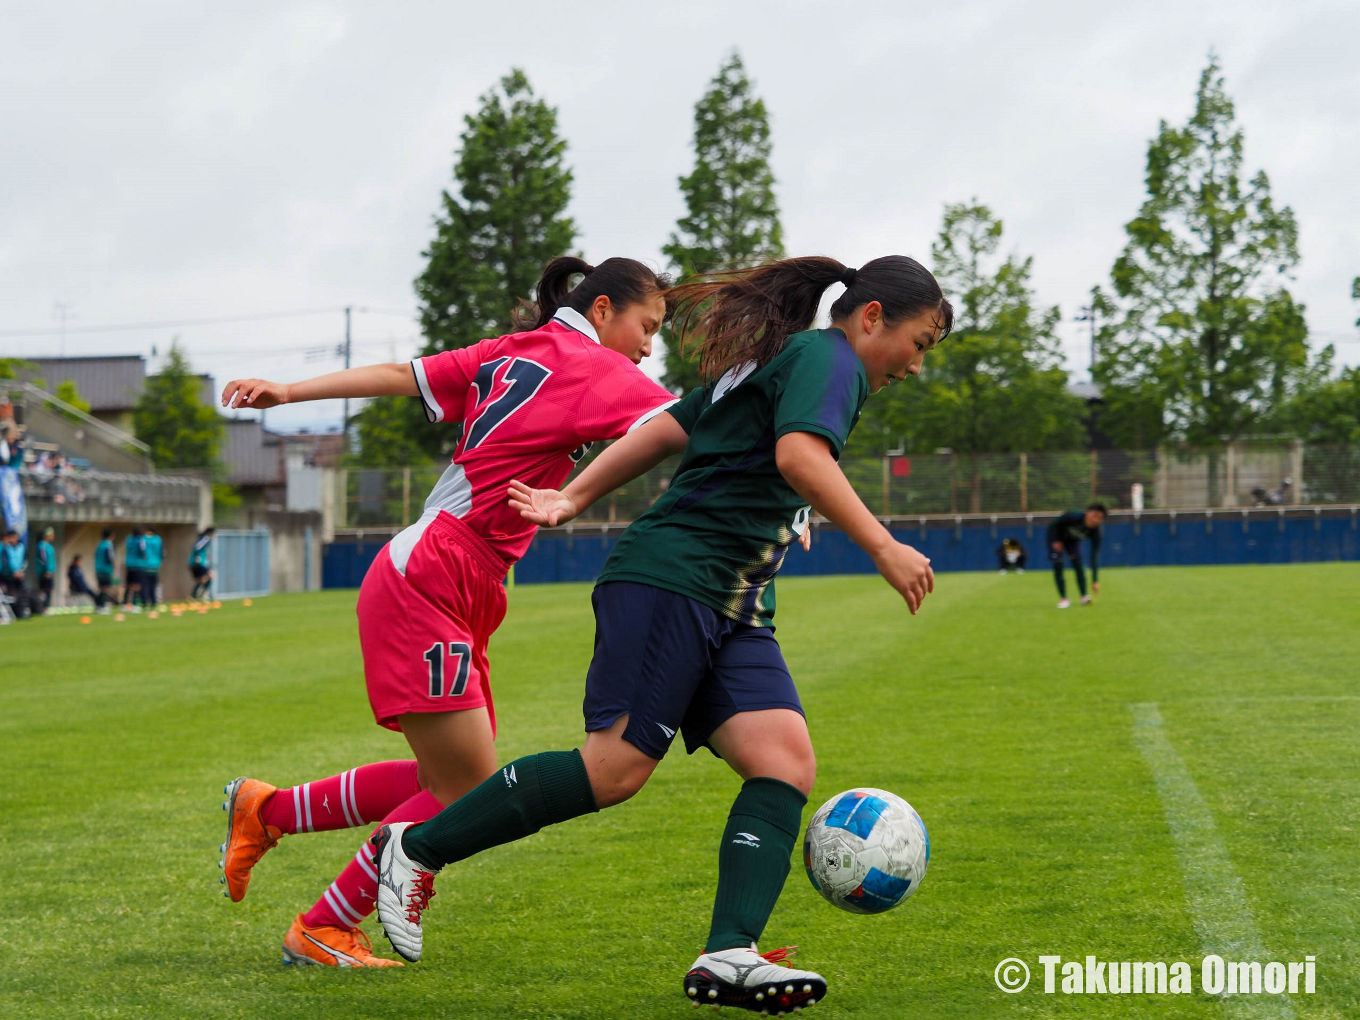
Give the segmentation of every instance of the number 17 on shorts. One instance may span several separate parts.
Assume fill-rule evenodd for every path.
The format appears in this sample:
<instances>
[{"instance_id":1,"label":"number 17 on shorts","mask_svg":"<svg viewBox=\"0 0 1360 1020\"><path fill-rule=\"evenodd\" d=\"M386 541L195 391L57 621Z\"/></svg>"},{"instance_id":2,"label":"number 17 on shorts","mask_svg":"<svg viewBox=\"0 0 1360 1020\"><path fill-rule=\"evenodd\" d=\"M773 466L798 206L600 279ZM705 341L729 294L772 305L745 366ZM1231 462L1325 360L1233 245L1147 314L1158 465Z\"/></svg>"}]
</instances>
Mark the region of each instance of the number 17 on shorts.
<instances>
[{"instance_id":1,"label":"number 17 on shorts","mask_svg":"<svg viewBox=\"0 0 1360 1020\"><path fill-rule=\"evenodd\" d=\"M466 691L471 665L471 647L465 642L435 642L423 655L428 667L430 698L450 697L455 698L461 697ZM445 690L445 676L453 677L452 684Z\"/></svg>"}]
</instances>

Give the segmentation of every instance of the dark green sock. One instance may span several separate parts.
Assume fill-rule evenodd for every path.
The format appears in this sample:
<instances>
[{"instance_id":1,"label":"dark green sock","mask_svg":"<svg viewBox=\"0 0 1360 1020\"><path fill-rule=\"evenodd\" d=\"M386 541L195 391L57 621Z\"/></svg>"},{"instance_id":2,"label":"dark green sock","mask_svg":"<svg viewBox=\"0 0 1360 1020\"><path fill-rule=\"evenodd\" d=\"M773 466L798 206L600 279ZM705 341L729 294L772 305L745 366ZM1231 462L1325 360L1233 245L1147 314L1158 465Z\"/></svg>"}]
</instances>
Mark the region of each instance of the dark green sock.
<instances>
[{"instance_id":1,"label":"dark green sock","mask_svg":"<svg viewBox=\"0 0 1360 1020\"><path fill-rule=\"evenodd\" d=\"M546 752L517 759L423 824L407 829L402 839L402 849L413 860L433 871L497 845L511 842L539 831L542 827L598 810L579 750L564 752Z\"/></svg>"},{"instance_id":2,"label":"dark green sock","mask_svg":"<svg viewBox=\"0 0 1360 1020\"><path fill-rule=\"evenodd\" d=\"M776 903L790 869L790 858L799 833L802 809L808 799L800 790L782 781L764 777L747 780L735 800L724 831L719 854L719 877L706 953L747 946L757 942Z\"/></svg>"}]
</instances>

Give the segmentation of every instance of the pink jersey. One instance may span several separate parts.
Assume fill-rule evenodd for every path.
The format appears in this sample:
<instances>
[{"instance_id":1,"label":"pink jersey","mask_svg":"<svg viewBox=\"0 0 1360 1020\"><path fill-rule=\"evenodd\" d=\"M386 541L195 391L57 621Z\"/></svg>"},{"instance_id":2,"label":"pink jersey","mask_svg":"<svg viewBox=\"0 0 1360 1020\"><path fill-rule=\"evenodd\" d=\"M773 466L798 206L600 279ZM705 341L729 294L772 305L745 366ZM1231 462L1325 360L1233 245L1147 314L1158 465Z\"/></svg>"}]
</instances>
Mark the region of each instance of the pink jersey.
<instances>
[{"instance_id":1,"label":"pink jersey","mask_svg":"<svg viewBox=\"0 0 1360 1020\"><path fill-rule=\"evenodd\" d=\"M588 319L566 307L541 329L482 341L476 345L415 360L412 365L428 418L433 422L463 422L463 432L450 465L429 494L421 520L392 541L391 554L398 571L432 520L442 511L460 520L509 567L524 555L537 529L508 505L507 486L514 478L536 488L560 488L592 442L623 436L675 402L677 398L642 373L628 358L601 345Z\"/></svg>"}]
</instances>

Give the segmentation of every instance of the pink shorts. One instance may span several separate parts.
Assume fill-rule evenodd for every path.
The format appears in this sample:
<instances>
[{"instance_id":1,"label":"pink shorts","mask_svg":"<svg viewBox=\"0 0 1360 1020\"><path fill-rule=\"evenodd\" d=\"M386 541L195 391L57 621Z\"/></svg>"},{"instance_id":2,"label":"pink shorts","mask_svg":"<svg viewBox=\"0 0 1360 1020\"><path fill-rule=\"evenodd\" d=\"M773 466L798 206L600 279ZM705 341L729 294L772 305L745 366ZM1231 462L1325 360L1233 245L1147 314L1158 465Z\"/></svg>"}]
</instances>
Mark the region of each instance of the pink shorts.
<instances>
[{"instance_id":1,"label":"pink shorts","mask_svg":"<svg viewBox=\"0 0 1360 1020\"><path fill-rule=\"evenodd\" d=\"M452 515L441 511L434 519L408 529L381 550L364 578L356 607L369 701L378 725L400 731L398 717L404 713L461 711L486 706L495 735L495 714L490 687L487 645L506 613L505 567L483 539Z\"/></svg>"}]
</instances>

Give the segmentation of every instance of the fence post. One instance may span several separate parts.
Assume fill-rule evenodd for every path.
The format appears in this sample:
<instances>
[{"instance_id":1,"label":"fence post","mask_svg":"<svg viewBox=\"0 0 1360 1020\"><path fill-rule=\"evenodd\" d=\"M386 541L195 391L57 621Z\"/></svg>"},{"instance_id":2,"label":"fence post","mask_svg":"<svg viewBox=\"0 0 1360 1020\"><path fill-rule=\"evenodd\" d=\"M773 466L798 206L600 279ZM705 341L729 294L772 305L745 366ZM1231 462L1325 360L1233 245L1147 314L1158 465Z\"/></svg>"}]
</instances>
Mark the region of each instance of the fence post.
<instances>
[{"instance_id":1,"label":"fence post","mask_svg":"<svg viewBox=\"0 0 1360 1020\"><path fill-rule=\"evenodd\" d=\"M1027 487L1027 471L1028 463L1027 452L1022 452L1019 454L1020 464L1020 482L1019 486L1020 508L1021 512L1028 512Z\"/></svg>"},{"instance_id":2,"label":"fence post","mask_svg":"<svg viewBox=\"0 0 1360 1020\"><path fill-rule=\"evenodd\" d=\"M402 522L403 528L409 524L410 516L410 467L403 467L402 492Z\"/></svg>"},{"instance_id":3,"label":"fence post","mask_svg":"<svg viewBox=\"0 0 1360 1020\"><path fill-rule=\"evenodd\" d=\"M1166 447L1159 445L1156 449L1157 461L1157 479L1156 504L1158 508L1165 509L1170 506L1169 490L1169 474Z\"/></svg>"},{"instance_id":4,"label":"fence post","mask_svg":"<svg viewBox=\"0 0 1360 1020\"><path fill-rule=\"evenodd\" d=\"M1094 449L1090 451L1090 498L1093 503L1098 497L1098 452Z\"/></svg>"},{"instance_id":5,"label":"fence post","mask_svg":"<svg viewBox=\"0 0 1360 1020\"><path fill-rule=\"evenodd\" d=\"M335 472L336 494L336 508L335 515L338 528L343 529L348 527L348 470L342 467Z\"/></svg>"},{"instance_id":6,"label":"fence post","mask_svg":"<svg viewBox=\"0 0 1360 1020\"><path fill-rule=\"evenodd\" d=\"M1304 477L1303 479L1304 444L1302 440L1295 440L1291 452L1291 474L1292 478L1291 503L1298 504L1303 502Z\"/></svg>"},{"instance_id":7,"label":"fence post","mask_svg":"<svg viewBox=\"0 0 1360 1020\"><path fill-rule=\"evenodd\" d=\"M891 515L890 506L890 483L891 465L889 457L884 456L882 460L882 515L886 517Z\"/></svg>"},{"instance_id":8,"label":"fence post","mask_svg":"<svg viewBox=\"0 0 1360 1020\"><path fill-rule=\"evenodd\" d=\"M1238 449L1236 443L1228 443L1226 453L1226 473L1225 492L1221 501L1224 506L1237 506L1236 492L1237 456Z\"/></svg>"}]
</instances>

